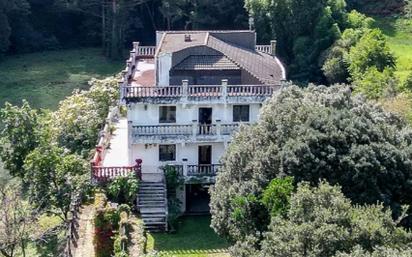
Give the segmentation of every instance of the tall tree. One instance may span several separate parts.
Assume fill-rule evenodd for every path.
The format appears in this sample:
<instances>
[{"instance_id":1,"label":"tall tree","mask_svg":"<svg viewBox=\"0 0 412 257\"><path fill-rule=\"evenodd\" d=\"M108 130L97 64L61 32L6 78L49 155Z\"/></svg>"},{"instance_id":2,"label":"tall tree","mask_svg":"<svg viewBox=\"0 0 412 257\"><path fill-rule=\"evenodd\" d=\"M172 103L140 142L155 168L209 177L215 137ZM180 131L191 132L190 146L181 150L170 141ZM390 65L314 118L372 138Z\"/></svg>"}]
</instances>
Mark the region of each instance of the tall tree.
<instances>
[{"instance_id":1,"label":"tall tree","mask_svg":"<svg viewBox=\"0 0 412 257\"><path fill-rule=\"evenodd\" d=\"M238 203L235 199L249 199L258 198L273 179L285 176L293 176L296 182L306 181L316 185L322 178L333 184L340 184L344 194L357 204L373 204L379 201L392 208L395 217L400 214L400 206L404 204L412 205L412 145L410 139L412 132L409 126L402 118L386 112L373 103L369 103L362 97L352 95L350 88L339 86L328 87L310 86L302 90L295 86L290 86L274 96L263 107L259 122L255 125L243 128L235 137L222 158L223 166L220 170L211 197L212 226L219 233L236 240L265 230L254 225L269 216L267 209L258 202L249 200L247 217L256 217L239 222L233 215ZM266 214L261 216L255 214Z\"/></svg>"}]
</instances>

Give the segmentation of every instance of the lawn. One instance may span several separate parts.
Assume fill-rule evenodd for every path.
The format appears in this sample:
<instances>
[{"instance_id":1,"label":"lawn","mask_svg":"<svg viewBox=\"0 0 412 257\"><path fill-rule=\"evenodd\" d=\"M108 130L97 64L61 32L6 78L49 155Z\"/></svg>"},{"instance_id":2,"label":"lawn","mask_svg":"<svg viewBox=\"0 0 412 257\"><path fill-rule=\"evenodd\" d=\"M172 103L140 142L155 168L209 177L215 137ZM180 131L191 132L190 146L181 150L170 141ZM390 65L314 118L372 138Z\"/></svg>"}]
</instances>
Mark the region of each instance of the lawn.
<instances>
[{"instance_id":1,"label":"lawn","mask_svg":"<svg viewBox=\"0 0 412 257\"><path fill-rule=\"evenodd\" d=\"M123 61L110 61L102 55L100 49L94 48L83 48L81 49L51 51L29 54L9 56L0 61L0 106L3 106L6 101L16 104L20 104L22 99L27 99L33 107L42 108L56 109L60 100L71 94L74 89L87 89L89 80L94 77L101 78L117 74L123 67Z\"/></svg>"},{"instance_id":2,"label":"lawn","mask_svg":"<svg viewBox=\"0 0 412 257\"><path fill-rule=\"evenodd\" d=\"M397 58L397 69L396 73L403 81L409 73L412 72L412 20L408 20L403 18L389 17L384 18L375 18L377 22L377 26L382 30L387 37L389 46L394 53Z\"/></svg>"},{"instance_id":3,"label":"lawn","mask_svg":"<svg viewBox=\"0 0 412 257\"><path fill-rule=\"evenodd\" d=\"M148 234L147 252L154 250L160 252L162 256L185 257L225 257L229 256L226 249L228 248L229 244L218 236L210 227L210 216L193 216L189 217L183 217L179 222L179 226L176 233L170 234L156 233Z\"/></svg>"}]
</instances>

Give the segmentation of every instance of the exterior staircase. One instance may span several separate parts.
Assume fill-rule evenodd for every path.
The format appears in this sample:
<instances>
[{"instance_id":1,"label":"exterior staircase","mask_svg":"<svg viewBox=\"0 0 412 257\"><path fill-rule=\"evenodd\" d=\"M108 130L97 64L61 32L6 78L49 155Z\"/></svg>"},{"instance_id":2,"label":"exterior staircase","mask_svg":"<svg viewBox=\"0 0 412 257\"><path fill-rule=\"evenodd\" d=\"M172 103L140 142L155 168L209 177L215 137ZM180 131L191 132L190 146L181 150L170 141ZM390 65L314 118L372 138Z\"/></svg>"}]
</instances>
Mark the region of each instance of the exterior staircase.
<instances>
[{"instance_id":1,"label":"exterior staircase","mask_svg":"<svg viewBox=\"0 0 412 257\"><path fill-rule=\"evenodd\" d=\"M162 232L167 231L167 218L168 214L167 207L167 193L166 186L164 182L149 182L141 181L138 196L137 202L137 206L140 211L141 217L144 223L145 229L152 232Z\"/></svg>"}]
</instances>

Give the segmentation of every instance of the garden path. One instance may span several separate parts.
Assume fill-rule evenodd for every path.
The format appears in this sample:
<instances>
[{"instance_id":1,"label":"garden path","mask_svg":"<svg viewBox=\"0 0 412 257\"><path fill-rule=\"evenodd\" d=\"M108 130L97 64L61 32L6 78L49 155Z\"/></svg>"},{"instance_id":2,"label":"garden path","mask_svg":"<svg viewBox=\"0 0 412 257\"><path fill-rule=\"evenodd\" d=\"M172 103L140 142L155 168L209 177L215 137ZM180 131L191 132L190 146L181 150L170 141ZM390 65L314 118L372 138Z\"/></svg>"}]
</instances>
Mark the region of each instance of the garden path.
<instances>
[{"instance_id":1,"label":"garden path","mask_svg":"<svg viewBox=\"0 0 412 257\"><path fill-rule=\"evenodd\" d=\"M73 252L73 257L95 257L94 247L93 243L94 229L94 223L93 219L94 217L95 209L93 205L87 205L81 207L79 222L78 233L79 236L77 242L77 246Z\"/></svg>"}]
</instances>

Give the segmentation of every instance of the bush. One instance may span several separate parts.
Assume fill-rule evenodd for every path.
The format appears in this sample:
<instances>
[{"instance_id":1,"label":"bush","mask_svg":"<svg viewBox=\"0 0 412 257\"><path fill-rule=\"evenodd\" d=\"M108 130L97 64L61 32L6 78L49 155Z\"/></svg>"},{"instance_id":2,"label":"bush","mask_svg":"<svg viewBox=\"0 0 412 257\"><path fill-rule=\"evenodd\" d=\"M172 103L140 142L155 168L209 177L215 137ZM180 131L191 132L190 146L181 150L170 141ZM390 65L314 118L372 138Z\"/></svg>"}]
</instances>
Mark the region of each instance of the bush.
<instances>
[{"instance_id":1,"label":"bush","mask_svg":"<svg viewBox=\"0 0 412 257\"><path fill-rule=\"evenodd\" d=\"M107 187L107 191L108 195L112 201L122 204L127 204L130 206L134 206L137 195L139 189L139 185L140 181L135 174L132 173L125 177L118 177L109 183Z\"/></svg>"},{"instance_id":2,"label":"bush","mask_svg":"<svg viewBox=\"0 0 412 257\"><path fill-rule=\"evenodd\" d=\"M118 211L114 208L108 205L107 198L103 193L97 193L95 199L95 205L96 211L94 219L95 227L94 243L95 249L96 257L110 257L113 252L114 240L114 231L118 229L120 218Z\"/></svg>"},{"instance_id":3,"label":"bush","mask_svg":"<svg viewBox=\"0 0 412 257\"><path fill-rule=\"evenodd\" d=\"M164 170L166 182L168 203L168 222L170 227L172 231L176 229L177 225L177 221L181 214L181 207L182 203L177 197L177 191L182 189L184 184L184 180L178 169L173 166L165 166L163 170Z\"/></svg>"}]
</instances>

